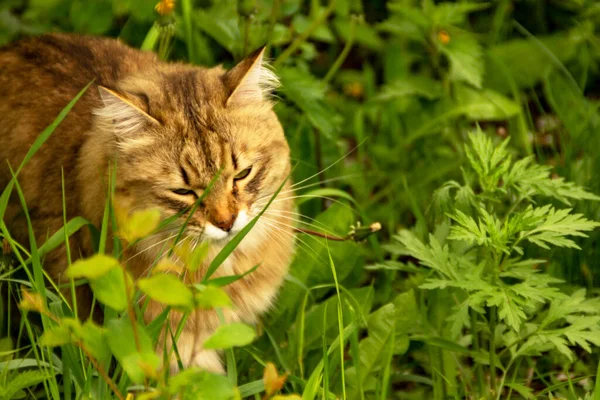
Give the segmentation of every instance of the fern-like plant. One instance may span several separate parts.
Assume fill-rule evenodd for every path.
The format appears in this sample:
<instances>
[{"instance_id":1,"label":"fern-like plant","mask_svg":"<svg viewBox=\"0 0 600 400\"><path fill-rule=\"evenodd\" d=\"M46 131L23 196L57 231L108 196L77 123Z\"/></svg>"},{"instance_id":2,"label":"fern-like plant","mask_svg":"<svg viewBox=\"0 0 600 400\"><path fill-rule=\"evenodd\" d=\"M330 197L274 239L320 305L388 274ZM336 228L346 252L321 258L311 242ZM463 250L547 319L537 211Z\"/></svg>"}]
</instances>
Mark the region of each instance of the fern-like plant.
<instances>
[{"instance_id":1,"label":"fern-like plant","mask_svg":"<svg viewBox=\"0 0 600 400\"><path fill-rule=\"evenodd\" d=\"M428 244L409 231L401 231L396 237L408 254L433 271L420 287L424 289L452 290L457 302L453 313L447 319L455 340L464 332L470 333L480 390L485 370L491 376L490 389L479 395L501 398L506 378L516 360L525 355L537 355L555 349L571 360L575 358L570 346L578 346L591 353L591 345L600 345L600 298L587 299L583 288L568 295L555 286L562 281L543 272L538 268L545 260L528 258L525 245L536 246L547 251L554 247L579 248L574 238L584 236L600 224L573 212L571 208L560 208L539 202L551 198L569 207L572 200L600 200L597 196L562 178L552 178L549 166L537 165L531 157L514 161L507 149L508 139L497 147L480 129L470 135L465 149L469 164L463 171L464 183L449 181L434 194L434 205L447 217L435 236L430 234ZM523 394L530 390L516 381L505 385Z\"/></svg>"}]
</instances>

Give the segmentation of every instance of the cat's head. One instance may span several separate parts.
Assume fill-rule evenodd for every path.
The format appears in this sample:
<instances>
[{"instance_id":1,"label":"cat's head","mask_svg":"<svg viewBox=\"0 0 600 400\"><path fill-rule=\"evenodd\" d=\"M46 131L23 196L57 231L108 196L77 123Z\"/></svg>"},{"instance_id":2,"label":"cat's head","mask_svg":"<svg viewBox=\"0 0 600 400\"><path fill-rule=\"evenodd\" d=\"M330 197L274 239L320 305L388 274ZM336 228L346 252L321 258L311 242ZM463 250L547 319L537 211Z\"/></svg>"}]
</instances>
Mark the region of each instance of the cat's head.
<instances>
[{"instance_id":1,"label":"cat's head","mask_svg":"<svg viewBox=\"0 0 600 400\"><path fill-rule=\"evenodd\" d=\"M158 64L141 73L124 79L114 88L99 87L104 106L95 111L97 128L113 136L117 158L117 192L134 209L158 207L167 218L191 206L213 181L212 188L189 220L188 231L216 241L226 239L238 232L255 216L290 173L289 150L282 128L273 110L269 95L277 83L276 77L263 63L263 50L258 50L227 72L220 67L206 69L178 64Z\"/></svg>"}]
</instances>

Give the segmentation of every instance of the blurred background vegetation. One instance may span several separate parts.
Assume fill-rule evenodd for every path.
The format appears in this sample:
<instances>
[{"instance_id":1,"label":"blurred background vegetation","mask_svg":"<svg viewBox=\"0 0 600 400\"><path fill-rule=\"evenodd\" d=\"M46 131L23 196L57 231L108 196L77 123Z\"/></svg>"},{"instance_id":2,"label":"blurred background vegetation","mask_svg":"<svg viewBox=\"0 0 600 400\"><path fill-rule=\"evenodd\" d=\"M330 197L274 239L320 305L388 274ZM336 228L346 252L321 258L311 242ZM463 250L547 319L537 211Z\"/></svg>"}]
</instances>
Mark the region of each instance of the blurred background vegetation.
<instances>
[{"instance_id":1,"label":"blurred background vegetation","mask_svg":"<svg viewBox=\"0 0 600 400\"><path fill-rule=\"evenodd\" d=\"M2 0L0 7L0 46L24 36L59 31L118 37L130 45L156 51L164 58L211 66L221 63L228 67L264 43L282 84L276 109L291 145L296 182L328 168L305 184L315 184L300 190L299 208L316 230L321 226L342 236L356 223L381 222L384 231L364 244L340 243L330 245L340 283L359 301L365 314L419 284L420 278L411 262L387 244L398 228L411 228L423 238L443 216L432 201L432 192L448 179L461 179L466 131L477 124L498 142L510 136L510 151L516 156L534 155L538 163L552 165L556 174L600 194L600 3L594 0L498 0L494 1L372 0L225 0L163 1L162 16L155 9L158 0ZM256 359L278 359L281 365L301 378L322 356L322 333L330 343L337 336L335 293L325 245L317 239L300 234L298 254L282 296L263 326L267 333L240 357L240 370L249 376L260 375L252 366ZM596 294L600 279L600 232L594 232L590 239L579 241L583 251L554 249L545 267L552 274ZM419 376L435 375L420 344L406 341L403 355L391 379L395 388L416 390L412 394L427 393L429 382ZM573 206L589 218L600 220L598 203L590 202ZM299 313L311 329L298 345L297 324ZM430 310L443 316L444 308ZM324 322L323 310L331 313Z\"/></svg>"}]
</instances>

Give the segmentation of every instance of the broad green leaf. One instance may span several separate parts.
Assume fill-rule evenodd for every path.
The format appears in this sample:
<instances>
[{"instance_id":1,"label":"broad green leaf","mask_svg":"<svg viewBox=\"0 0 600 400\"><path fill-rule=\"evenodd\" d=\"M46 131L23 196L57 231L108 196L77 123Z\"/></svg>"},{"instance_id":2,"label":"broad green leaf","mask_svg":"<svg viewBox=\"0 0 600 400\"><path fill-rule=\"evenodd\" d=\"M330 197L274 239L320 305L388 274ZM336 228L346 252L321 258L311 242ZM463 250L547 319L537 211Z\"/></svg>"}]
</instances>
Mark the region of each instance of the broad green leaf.
<instances>
[{"instance_id":1,"label":"broad green leaf","mask_svg":"<svg viewBox=\"0 0 600 400\"><path fill-rule=\"evenodd\" d=\"M507 93L511 90L507 80L513 80L517 87L521 89L534 87L538 83L547 75L550 70L574 58L577 54L577 49L583 38L574 32L563 32L550 36L534 37L523 39L513 39L497 45L488 51L485 64L485 86L501 93Z\"/></svg>"},{"instance_id":2,"label":"broad green leaf","mask_svg":"<svg viewBox=\"0 0 600 400\"><path fill-rule=\"evenodd\" d=\"M150 370L158 368L160 361L159 357L154 352L152 343L143 326L134 321L136 327L135 334L131 321L127 318L113 319L107 323L107 327L106 337L109 347L114 356L121 364L129 377L136 383L142 383L146 375L146 369L142 363L149 367ZM140 348L138 352L136 343L139 343ZM136 332L138 340L135 339Z\"/></svg>"},{"instance_id":3,"label":"broad green leaf","mask_svg":"<svg viewBox=\"0 0 600 400\"><path fill-rule=\"evenodd\" d=\"M25 389L29 388L33 388L40 383L50 378L51 376L48 372L39 370L32 370L18 373L10 376L9 380L10 384L6 386L0 386L0 399L13 399L16 394Z\"/></svg>"},{"instance_id":4,"label":"broad green leaf","mask_svg":"<svg viewBox=\"0 0 600 400\"><path fill-rule=\"evenodd\" d=\"M490 121L508 119L517 115L520 111L520 106L505 96L499 93L489 89L477 90L464 85L459 84L455 86L455 92L457 101L460 105L465 107L466 111L465 116L471 120Z\"/></svg>"},{"instance_id":5,"label":"broad green leaf","mask_svg":"<svg viewBox=\"0 0 600 400\"><path fill-rule=\"evenodd\" d=\"M385 305L371 314L368 319L368 336L359 343L360 369L360 376L357 376L355 367L347 368L347 381L354 392L359 386L357 380L361 380L362 386L364 387L367 377L375 371L383 367L381 363L391 340L395 341L394 354L403 354L408 349L409 341L407 336L403 334L398 335L392 338L395 333L395 322L398 315L398 311L393 303L390 303ZM403 300L398 303L403 304ZM359 397L355 394L354 398Z\"/></svg>"},{"instance_id":6,"label":"broad green leaf","mask_svg":"<svg viewBox=\"0 0 600 400\"><path fill-rule=\"evenodd\" d=\"M544 78L544 93L552 108L557 114L561 121L567 129L570 135L577 140L587 141L597 139L584 134L587 132L597 132L600 128L600 113L597 106L594 105L592 101L588 100L572 80L568 79L560 69L556 68ZM596 140L589 144L594 146L598 146L598 141Z\"/></svg>"},{"instance_id":7,"label":"broad green leaf","mask_svg":"<svg viewBox=\"0 0 600 400\"><path fill-rule=\"evenodd\" d=\"M234 347L244 346L252 342L256 336L254 329L247 325L242 323L233 323L219 326L215 332L204 342L203 347L207 349L224 349Z\"/></svg>"},{"instance_id":8,"label":"broad green leaf","mask_svg":"<svg viewBox=\"0 0 600 400\"><path fill-rule=\"evenodd\" d=\"M394 80L396 81L383 86L381 92L376 95L374 100L379 101L387 101L399 98L403 98L409 96L417 96L432 100L439 98L443 95L442 83L424 76L413 76Z\"/></svg>"},{"instance_id":9,"label":"broad green leaf","mask_svg":"<svg viewBox=\"0 0 600 400\"><path fill-rule=\"evenodd\" d=\"M194 295L195 303L197 307L204 309L210 309L220 307L226 307L228 308L232 306L231 300L227 294L224 290L217 286L209 285L196 285L199 291Z\"/></svg>"},{"instance_id":10,"label":"broad green leaf","mask_svg":"<svg viewBox=\"0 0 600 400\"><path fill-rule=\"evenodd\" d=\"M176 276L169 274L158 274L147 278L143 278L138 281L138 285L141 291L145 293L152 299L164 304L172 306L188 308L193 308L194 304L194 297L191 290L178 278Z\"/></svg>"},{"instance_id":11,"label":"broad green leaf","mask_svg":"<svg viewBox=\"0 0 600 400\"><path fill-rule=\"evenodd\" d=\"M324 84L309 73L296 68L283 68L278 70L278 74L280 78L282 86L281 92L301 110L302 110L312 125L325 135L331 137L337 129L337 119L334 112L324 102L326 88Z\"/></svg>"},{"instance_id":12,"label":"broad green leaf","mask_svg":"<svg viewBox=\"0 0 600 400\"><path fill-rule=\"evenodd\" d=\"M127 242L132 243L151 234L158 226L161 217L160 210L153 208L134 212L128 216L122 216L119 219L119 235L127 241Z\"/></svg>"},{"instance_id":13,"label":"broad green leaf","mask_svg":"<svg viewBox=\"0 0 600 400\"><path fill-rule=\"evenodd\" d=\"M484 70L483 63L482 51L481 47L477 41L470 33L453 29L443 33L448 36L447 39L443 38L442 31L438 36L438 40L436 43L440 51L444 53L448 58L450 63L450 79L456 81L466 82L477 88L481 88Z\"/></svg>"},{"instance_id":14,"label":"broad green leaf","mask_svg":"<svg viewBox=\"0 0 600 400\"><path fill-rule=\"evenodd\" d=\"M90 286L97 300L117 311L122 311L126 309L128 299L125 282L124 274L126 274L128 281L128 286L130 290L130 298L133 290L133 282L131 277L128 272L124 272L122 268L113 268L99 278L94 279L90 282Z\"/></svg>"},{"instance_id":15,"label":"broad green leaf","mask_svg":"<svg viewBox=\"0 0 600 400\"><path fill-rule=\"evenodd\" d=\"M214 2L212 7L204 10L200 9L194 10L193 16L194 24L223 47L233 54L239 56L242 50L241 45L243 41L238 22L238 16L236 8L236 4L230 1L221 1L219 2Z\"/></svg>"},{"instance_id":16,"label":"broad green leaf","mask_svg":"<svg viewBox=\"0 0 600 400\"><path fill-rule=\"evenodd\" d=\"M76 261L67 268L66 273L69 278L86 278L92 280L99 278L109 272L113 269L118 268L120 269L120 264L118 260L110 256L102 254L96 254L91 257L86 259L80 259Z\"/></svg>"},{"instance_id":17,"label":"broad green leaf","mask_svg":"<svg viewBox=\"0 0 600 400\"><path fill-rule=\"evenodd\" d=\"M38 342L43 346L48 346L52 347L61 346L72 342L71 333L70 329L65 326L56 326L49 330L44 331Z\"/></svg>"},{"instance_id":18,"label":"broad green leaf","mask_svg":"<svg viewBox=\"0 0 600 400\"><path fill-rule=\"evenodd\" d=\"M221 399L226 400L234 398L234 390L227 377L219 374L215 374L195 368L191 368L183 371L169 379L169 393L182 395L181 400L204 400Z\"/></svg>"},{"instance_id":19,"label":"broad green leaf","mask_svg":"<svg viewBox=\"0 0 600 400\"><path fill-rule=\"evenodd\" d=\"M110 1L104 0L96 0L94 1L78 1L72 2L69 14L70 20L76 32L97 35L103 34L111 28L113 19L112 5Z\"/></svg>"},{"instance_id":20,"label":"broad green leaf","mask_svg":"<svg viewBox=\"0 0 600 400\"><path fill-rule=\"evenodd\" d=\"M81 339L85 347L89 352L93 356L100 362L108 362L110 355L110 348L109 348L106 336L106 329L97 325L90 319L83 324L79 339Z\"/></svg>"}]
</instances>

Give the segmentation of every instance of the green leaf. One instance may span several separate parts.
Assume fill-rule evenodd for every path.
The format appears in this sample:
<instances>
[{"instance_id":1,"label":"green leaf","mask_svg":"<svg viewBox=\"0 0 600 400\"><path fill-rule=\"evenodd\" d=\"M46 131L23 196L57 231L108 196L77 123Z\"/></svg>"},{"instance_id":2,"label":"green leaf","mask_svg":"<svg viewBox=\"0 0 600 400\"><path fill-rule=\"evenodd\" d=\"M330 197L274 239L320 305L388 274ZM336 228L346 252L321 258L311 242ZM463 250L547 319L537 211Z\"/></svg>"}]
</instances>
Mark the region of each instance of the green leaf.
<instances>
[{"instance_id":1,"label":"green leaf","mask_svg":"<svg viewBox=\"0 0 600 400\"><path fill-rule=\"evenodd\" d=\"M504 385L506 386L513 389L526 399L534 399L538 398L533 394L533 389L524 385L517 383L511 382Z\"/></svg>"},{"instance_id":2,"label":"green leaf","mask_svg":"<svg viewBox=\"0 0 600 400\"><path fill-rule=\"evenodd\" d=\"M70 329L65 326L57 326L45 331L44 331L42 335L39 340L39 343L43 346L48 346L52 347L61 346L72 342L71 333Z\"/></svg>"},{"instance_id":3,"label":"green leaf","mask_svg":"<svg viewBox=\"0 0 600 400\"><path fill-rule=\"evenodd\" d=\"M561 32L554 35L523 39L513 39L497 45L488 51L485 64L485 86L501 93L508 93L511 89L507 82L511 80L515 82L516 86L521 89L534 87L548 74L549 70L567 62L578 55L578 48L583 38L575 32Z\"/></svg>"},{"instance_id":4,"label":"green leaf","mask_svg":"<svg viewBox=\"0 0 600 400\"><path fill-rule=\"evenodd\" d=\"M515 116L520 112L520 106L516 103L503 95L495 91L489 89L477 90L464 85L457 84L455 87L455 93L457 101L461 106L465 107L466 111L465 115L468 119L476 121L486 121L505 120Z\"/></svg>"},{"instance_id":5,"label":"green leaf","mask_svg":"<svg viewBox=\"0 0 600 400\"><path fill-rule=\"evenodd\" d=\"M45 371L31 370L12 375L8 378L10 383L8 386L0 386L0 399L11 399L22 390L35 386L51 377L52 376Z\"/></svg>"},{"instance_id":6,"label":"green leaf","mask_svg":"<svg viewBox=\"0 0 600 400\"><path fill-rule=\"evenodd\" d=\"M204 309L211 309L219 307L225 307L230 308L232 304L231 300L227 294L224 290L217 286L209 285L195 285L199 290L194 297L196 303L196 307Z\"/></svg>"},{"instance_id":7,"label":"green leaf","mask_svg":"<svg viewBox=\"0 0 600 400\"><path fill-rule=\"evenodd\" d=\"M368 318L368 336L359 342L360 374L358 377L355 367L348 368L346 373L347 381L352 391L356 391L359 386L358 380L360 380L360 386L364 387L366 380L368 376L382 367L382 360L392 336L396 334L395 329L395 321L399 313L394 304L388 303L371 314ZM396 340L394 354L403 354L408 348L409 341L407 336L403 334L399 334L395 339ZM398 302L403 305L403 300ZM407 328L402 327L403 331Z\"/></svg>"},{"instance_id":8,"label":"green leaf","mask_svg":"<svg viewBox=\"0 0 600 400\"><path fill-rule=\"evenodd\" d=\"M545 96L563 124L567 129L571 137L586 141L591 139L585 132L596 132L600 130L600 114L598 109L593 103L586 98L577 85L567 78L562 71L556 68L544 78L544 90ZM592 145L597 146L598 140Z\"/></svg>"},{"instance_id":9,"label":"green leaf","mask_svg":"<svg viewBox=\"0 0 600 400\"><path fill-rule=\"evenodd\" d=\"M133 282L129 273L124 272L121 268L113 268L107 273L98 278L91 280L90 286L96 298L102 303L112 308L117 311L123 311L127 308L128 300L124 276L125 273L129 281L128 286L130 289L130 295L132 294Z\"/></svg>"},{"instance_id":10,"label":"green leaf","mask_svg":"<svg viewBox=\"0 0 600 400\"><path fill-rule=\"evenodd\" d=\"M236 2L228 1L214 2L210 9L196 9L193 14L194 24L209 36L231 53L237 56L241 55L243 39L239 28Z\"/></svg>"},{"instance_id":11,"label":"green leaf","mask_svg":"<svg viewBox=\"0 0 600 400\"><path fill-rule=\"evenodd\" d=\"M564 247L580 249L580 247L572 240L565 237L567 236L588 237L582 232L591 231L600 225L600 223L588 220L581 214L571 214L571 209L554 210L556 209L546 206L541 209L548 210L542 223L535 228L522 234L522 237L535 244L545 249L549 249L549 244L559 247Z\"/></svg>"},{"instance_id":12,"label":"green leaf","mask_svg":"<svg viewBox=\"0 0 600 400\"><path fill-rule=\"evenodd\" d=\"M102 0L97 0L93 1L78 1L72 2L69 14L70 19L74 29L76 32L97 35L103 34L111 28L113 19L112 5L110 1Z\"/></svg>"},{"instance_id":13,"label":"green leaf","mask_svg":"<svg viewBox=\"0 0 600 400\"><path fill-rule=\"evenodd\" d=\"M331 137L334 132L337 131L337 120L333 111L324 102L326 88L324 84L309 73L296 68L282 68L277 71L282 85L281 93L298 107L305 115L311 124L326 136Z\"/></svg>"},{"instance_id":14,"label":"green leaf","mask_svg":"<svg viewBox=\"0 0 600 400\"><path fill-rule=\"evenodd\" d=\"M453 29L448 29L449 41L445 43L438 39L437 43L438 49L448 57L450 64L450 73L449 78L454 81L466 82L478 88L482 88L482 83L484 68L482 52L481 47L477 41L470 33Z\"/></svg>"},{"instance_id":15,"label":"green leaf","mask_svg":"<svg viewBox=\"0 0 600 400\"><path fill-rule=\"evenodd\" d=\"M429 10L426 6L428 16L430 17L433 25L445 27L443 26L459 25L465 22L468 15L470 13L488 8L490 5L489 3L467 2L462 2L458 3L443 3L437 4Z\"/></svg>"},{"instance_id":16,"label":"green leaf","mask_svg":"<svg viewBox=\"0 0 600 400\"><path fill-rule=\"evenodd\" d=\"M204 342L203 347L207 349L227 349L227 348L244 346L252 342L256 336L254 329L249 326L242 323L233 323L219 326L215 332Z\"/></svg>"},{"instance_id":17,"label":"green leaf","mask_svg":"<svg viewBox=\"0 0 600 400\"><path fill-rule=\"evenodd\" d=\"M227 377L219 374L215 374L195 368L191 368L183 371L169 379L169 392L174 395L182 395L181 400L205 400L220 399L226 400L234 398L234 391L232 386Z\"/></svg>"},{"instance_id":18,"label":"green leaf","mask_svg":"<svg viewBox=\"0 0 600 400\"><path fill-rule=\"evenodd\" d=\"M106 336L106 329L97 325L89 318L83 325L79 338L82 340L83 344L90 354L100 362L108 362L110 358L110 348L109 348Z\"/></svg>"},{"instance_id":19,"label":"green leaf","mask_svg":"<svg viewBox=\"0 0 600 400\"><path fill-rule=\"evenodd\" d=\"M419 76L404 77L382 87L381 92L377 94L374 98L375 101L387 101L399 98L403 98L409 96L417 96L432 100L439 98L443 95L443 89L441 83L425 76Z\"/></svg>"},{"instance_id":20,"label":"green leaf","mask_svg":"<svg viewBox=\"0 0 600 400\"><path fill-rule=\"evenodd\" d=\"M138 285L141 291L148 295L152 299L164 304L177 307L181 307L189 309L193 308L194 304L194 297L191 290L175 276L170 274L159 274L147 278L143 278L138 281Z\"/></svg>"},{"instance_id":21,"label":"green leaf","mask_svg":"<svg viewBox=\"0 0 600 400\"><path fill-rule=\"evenodd\" d=\"M569 199L584 200L600 200L600 197L586 191L586 190L572 182L566 182L563 177L551 178L551 167L549 166L535 164L533 156L521 159L515 162L509 170L504 173L502 179L506 187L511 187L518 191L522 196L527 197L538 195L552 197L568 205L570 204Z\"/></svg>"},{"instance_id":22,"label":"green leaf","mask_svg":"<svg viewBox=\"0 0 600 400\"><path fill-rule=\"evenodd\" d=\"M160 365L160 359L154 352L151 340L143 327L134 321L136 327L135 334L132 323L128 318L110 320L107 324L107 330L106 337L110 350L123 367L123 368L132 381L139 384L143 382L148 370L155 370ZM136 343L139 343L140 348L138 352ZM138 340L134 339L136 333Z\"/></svg>"},{"instance_id":23,"label":"green leaf","mask_svg":"<svg viewBox=\"0 0 600 400\"><path fill-rule=\"evenodd\" d=\"M91 257L86 259L79 259L69 266L66 271L67 277L72 278L87 278L91 280L97 279L111 271L112 269L119 268L120 270L120 264L118 260L110 256L102 254L96 254Z\"/></svg>"},{"instance_id":24,"label":"green leaf","mask_svg":"<svg viewBox=\"0 0 600 400\"><path fill-rule=\"evenodd\" d=\"M150 234L157 228L160 221L161 214L159 209L153 208L139 211L134 211L131 215L122 217L119 223L119 235L130 243L132 243L139 239L146 237Z\"/></svg>"}]
</instances>

